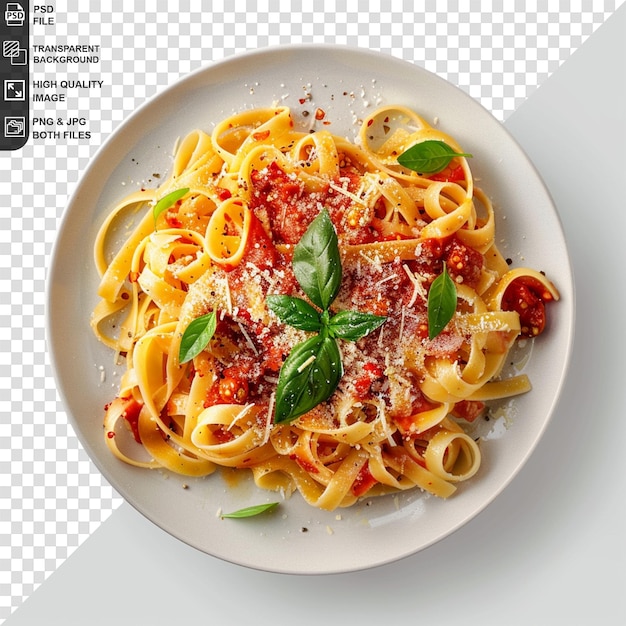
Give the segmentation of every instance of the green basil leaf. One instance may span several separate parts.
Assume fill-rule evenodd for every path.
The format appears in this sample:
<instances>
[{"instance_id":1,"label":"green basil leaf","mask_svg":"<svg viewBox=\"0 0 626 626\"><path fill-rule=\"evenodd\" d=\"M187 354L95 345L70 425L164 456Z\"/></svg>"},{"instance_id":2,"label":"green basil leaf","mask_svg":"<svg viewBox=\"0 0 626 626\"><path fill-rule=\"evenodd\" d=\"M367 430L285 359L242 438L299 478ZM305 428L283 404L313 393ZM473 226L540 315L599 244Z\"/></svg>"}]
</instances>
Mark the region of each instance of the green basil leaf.
<instances>
[{"instance_id":1,"label":"green basil leaf","mask_svg":"<svg viewBox=\"0 0 626 626\"><path fill-rule=\"evenodd\" d=\"M310 300L321 309L327 309L335 298L340 288L342 276L341 262L337 236L328 212L324 209L312 222L294 249L293 266L295 275L301 287Z\"/></svg>"},{"instance_id":2,"label":"green basil leaf","mask_svg":"<svg viewBox=\"0 0 626 626\"><path fill-rule=\"evenodd\" d=\"M355 341L367 335L374 330L379 327L386 321L386 317L377 316L372 314L349 310L345 310L339 312L330 319L328 326L331 336L350 341Z\"/></svg>"},{"instance_id":3,"label":"green basil leaf","mask_svg":"<svg viewBox=\"0 0 626 626\"><path fill-rule=\"evenodd\" d=\"M398 163L404 167L422 174L432 174L437 173L446 168L454 157L472 157L472 155L467 153L458 153L445 142L437 140L427 140L415 144L409 148L398 157Z\"/></svg>"},{"instance_id":4,"label":"green basil leaf","mask_svg":"<svg viewBox=\"0 0 626 626\"><path fill-rule=\"evenodd\" d=\"M239 519L253 517L271 510L277 507L279 503L276 502L266 504L256 505L240 509L230 513L225 513L220 516L223 518Z\"/></svg>"},{"instance_id":5,"label":"green basil leaf","mask_svg":"<svg viewBox=\"0 0 626 626\"><path fill-rule=\"evenodd\" d=\"M446 265L444 261L443 272L432 283L428 294L427 307L429 340L439 335L452 318L456 310L457 302L457 292L455 284L448 274Z\"/></svg>"},{"instance_id":6,"label":"green basil leaf","mask_svg":"<svg viewBox=\"0 0 626 626\"><path fill-rule=\"evenodd\" d=\"M184 332L181 341L179 349L179 363L185 363L197 356L207 345L215 332L217 320L214 311L210 313L194 319L187 327Z\"/></svg>"},{"instance_id":7,"label":"green basil leaf","mask_svg":"<svg viewBox=\"0 0 626 626\"><path fill-rule=\"evenodd\" d=\"M162 212L168 209L179 200L185 196L189 192L189 188L181 188L168 194L159 200L153 208L153 216L156 227L156 220Z\"/></svg>"},{"instance_id":8,"label":"green basil leaf","mask_svg":"<svg viewBox=\"0 0 626 626\"><path fill-rule=\"evenodd\" d=\"M269 309L276 314L283 323L288 324L298 329L306 331L319 331L322 326L320 319L320 315L316 309L307 302L300 298L284 295L268 295L266 301Z\"/></svg>"},{"instance_id":9,"label":"green basil leaf","mask_svg":"<svg viewBox=\"0 0 626 626\"><path fill-rule=\"evenodd\" d=\"M289 422L306 413L329 398L335 390L343 374L343 368L339 348L335 339L323 333L312 337L305 341L294 346L280 370L275 399L274 419L275 423Z\"/></svg>"}]
</instances>

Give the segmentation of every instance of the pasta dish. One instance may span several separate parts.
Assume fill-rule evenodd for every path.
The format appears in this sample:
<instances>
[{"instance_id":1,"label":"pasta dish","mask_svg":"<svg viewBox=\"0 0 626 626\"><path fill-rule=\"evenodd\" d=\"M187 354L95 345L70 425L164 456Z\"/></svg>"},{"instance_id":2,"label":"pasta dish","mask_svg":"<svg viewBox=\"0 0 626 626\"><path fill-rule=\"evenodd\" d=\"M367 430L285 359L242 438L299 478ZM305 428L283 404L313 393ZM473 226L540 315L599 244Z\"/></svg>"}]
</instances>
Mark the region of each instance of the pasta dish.
<instances>
[{"instance_id":1,"label":"pasta dish","mask_svg":"<svg viewBox=\"0 0 626 626\"><path fill-rule=\"evenodd\" d=\"M378 108L361 121L355 142L333 134L322 110L310 132L298 128L289 107L278 106L240 112L219 122L210 133L198 129L185 136L175 148L172 170L157 188L134 190L109 212L99 231L93 252L101 279L91 325L98 339L109 346L123 369L119 390L104 412L104 439L111 452L124 462L143 468L161 468L187 476L207 476L222 467L250 471L258 487L290 495L297 491L311 505L328 510L350 506L362 498L417 488L444 499L480 470L480 442L470 435L469 425L485 417L489 402L528 392L532 387L526 374L500 375L517 339L538 337L547 325L546 304L559 298L557 288L538 270L512 266L497 249L493 205L471 175L471 156L450 136L402 105Z\"/></svg>"}]
</instances>

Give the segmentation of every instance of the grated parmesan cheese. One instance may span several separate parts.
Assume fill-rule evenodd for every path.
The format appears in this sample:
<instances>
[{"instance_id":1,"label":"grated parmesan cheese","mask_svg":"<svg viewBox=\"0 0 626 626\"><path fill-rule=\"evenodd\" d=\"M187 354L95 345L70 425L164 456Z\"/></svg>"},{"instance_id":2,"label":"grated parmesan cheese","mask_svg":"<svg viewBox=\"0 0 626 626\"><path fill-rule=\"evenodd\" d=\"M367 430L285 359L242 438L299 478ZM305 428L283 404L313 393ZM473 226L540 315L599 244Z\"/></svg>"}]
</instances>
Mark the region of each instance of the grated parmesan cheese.
<instances>
[{"instance_id":1,"label":"grated parmesan cheese","mask_svg":"<svg viewBox=\"0 0 626 626\"><path fill-rule=\"evenodd\" d=\"M311 355L308 359L301 364L297 369L298 373L300 373L303 371L316 360L316 356L315 355Z\"/></svg>"}]
</instances>

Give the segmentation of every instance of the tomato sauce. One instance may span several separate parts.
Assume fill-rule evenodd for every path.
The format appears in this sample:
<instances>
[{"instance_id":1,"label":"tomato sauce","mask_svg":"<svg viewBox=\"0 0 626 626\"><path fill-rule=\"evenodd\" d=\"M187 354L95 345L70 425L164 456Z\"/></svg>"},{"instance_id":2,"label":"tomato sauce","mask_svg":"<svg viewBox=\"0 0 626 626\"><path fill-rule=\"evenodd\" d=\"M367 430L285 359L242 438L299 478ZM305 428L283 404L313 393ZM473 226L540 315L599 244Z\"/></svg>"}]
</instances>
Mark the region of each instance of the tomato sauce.
<instances>
[{"instance_id":1,"label":"tomato sauce","mask_svg":"<svg viewBox=\"0 0 626 626\"><path fill-rule=\"evenodd\" d=\"M354 482L351 489L353 494L357 497L360 497L364 495L378 482L371 473L369 469L369 464L365 464L361 469Z\"/></svg>"},{"instance_id":2,"label":"tomato sauce","mask_svg":"<svg viewBox=\"0 0 626 626\"><path fill-rule=\"evenodd\" d=\"M207 394L205 406L220 403L253 403L269 405L281 367L292 346L302 339L293 328L280 324L269 324L258 315L258 301L270 293L303 296L292 269L292 250L323 206L328 211L341 243L366 243L382 239L374 226L353 220L354 203L349 194L355 194L361 175L348 164L340 173L341 178L308 192L303 181L283 170L274 162L263 170L253 172L250 206L252 213L250 232L242 262L226 272L233 311L222 311L214 339L220 356L216 361L216 381ZM362 400L381 399L386 405L387 415L399 425L404 436L412 436L410 427L416 415L434 407L420 394L418 380L407 387L406 399L399 403L390 397L385 382L389 356L401 343L414 342L434 358L456 355L467 338L447 328L432 340L428 339L426 295L433 280L442 273L444 263L452 281L475 288L481 278L484 257L455 235L441 239L425 239L416 244L416 259L380 262L375 259L359 258L342 259L342 286L333 306L337 309L352 309L388 317L380 333L373 333L341 349L345 368L339 389ZM504 297L503 306L519 312L524 326L531 334L545 325L544 303L547 299L534 281L514 281ZM481 403L460 403L457 416L471 422L485 409ZM359 493L365 493L375 482L365 467L355 486ZM458 172L447 172L446 176L457 176ZM330 419L336 419L331 408Z\"/></svg>"},{"instance_id":3,"label":"tomato sauce","mask_svg":"<svg viewBox=\"0 0 626 626\"><path fill-rule=\"evenodd\" d=\"M455 282L465 284L471 287L476 287L480 279L483 266L483 257L481 253L461 242L456 235L443 239L427 239L421 242L418 247L418 258L412 263L419 274L432 277L432 279L441 273L444 261L450 276Z\"/></svg>"},{"instance_id":4,"label":"tomato sauce","mask_svg":"<svg viewBox=\"0 0 626 626\"><path fill-rule=\"evenodd\" d=\"M136 442L142 444L139 432L139 416L143 406L132 397L119 399L123 402L123 411L121 415L126 421L128 426L130 429Z\"/></svg>"},{"instance_id":5,"label":"tomato sauce","mask_svg":"<svg viewBox=\"0 0 626 626\"><path fill-rule=\"evenodd\" d=\"M274 161L265 170L253 172L250 206L253 214L249 237L241 263L226 273L234 309L232 315L224 314L215 334L221 338L226 353L218 364L218 380L208 394L207 403L232 402L243 404L247 402L268 403L281 367L295 340L287 341L284 337L294 331L284 325L268 324L253 315L254 305L249 292L265 295L269 292L303 296L293 273L290 250L301 238L322 207L328 210L341 244L369 243L381 239L380 235L371 224L364 225L354 218L354 203L350 195L356 192L362 176L348 162L336 180L310 193L300 179L282 170ZM383 263L344 259L341 291L334 304L338 309L347 308L389 317L382 336L375 332L357 342L355 359L344 354L345 369L341 384L346 391L363 400L379 397L389 404L391 418L410 420L415 413L430 408L421 397L417 385L400 412L391 410L392 403L384 390L386 359L390 348L399 342L419 339L433 356L445 356L457 352L465 338L445 331L432 341L428 339L426 304L424 297L416 298L415 285L409 274L418 275L426 291L445 263L452 280L475 287L481 275L483 256L453 236L444 239L427 239L418 244L416 260L402 261L398 259ZM291 244L287 252L278 252L285 244Z\"/></svg>"},{"instance_id":6,"label":"tomato sauce","mask_svg":"<svg viewBox=\"0 0 626 626\"><path fill-rule=\"evenodd\" d=\"M268 216L274 243L297 244L310 224L319 212L322 206L327 209L341 242L349 244L369 243L377 240L376 230L370 225L361 226L351 210L353 200L346 194L355 194L360 183L360 174L351 166L341 167L339 179L332 185L329 183L322 185L319 191L307 192L303 181L283 171L276 162L272 162L265 170L252 172L253 191L250 203L252 210L263 210ZM345 194L337 189L345 190Z\"/></svg>"}]
</instances>

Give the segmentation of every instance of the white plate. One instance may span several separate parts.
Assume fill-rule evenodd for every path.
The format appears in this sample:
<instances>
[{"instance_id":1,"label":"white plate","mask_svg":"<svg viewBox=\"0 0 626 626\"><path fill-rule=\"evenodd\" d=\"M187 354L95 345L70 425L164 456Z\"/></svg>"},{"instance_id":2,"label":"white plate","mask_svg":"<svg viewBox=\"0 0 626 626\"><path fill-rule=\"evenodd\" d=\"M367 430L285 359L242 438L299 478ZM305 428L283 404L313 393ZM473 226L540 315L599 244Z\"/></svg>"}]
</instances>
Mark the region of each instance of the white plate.
<instances>
[{"instance_id":1,"label":"white plate","mask_svg":"<svg viewBox=\"0 0 626 626\"><path fill-rule=\"evenodd\" d=\"M239 564L268 571L311 574L353 571L393 561L418 551L449 535L484 509L514 477L533 451L553 412L564 378L572 340L574 303L571 269L559 219L542 181L526 156L497 120L461 90L421 68L386 55L345 47L304 45L265 49L229 58L191 74L143 105L116 130L94 157L66 209L56 243L49 275L48 312L49 345L60 392L72 424L87 453L115 489L145 516L177 538L209 554ZM153 173L167 174L175 140L195 128L210 130L215 122L242 108L268 106L275 101L292 106L297 116L304 110L325 109L332 133L355 138L355 119L382 103L406 104L457 138L462 146L474 155L471 166L498 210L497 227L504 255L547 273L559 288L563 299L549 310L550 326L534 347L527 368L535 389L514 402L507 429L503 419L495 421L492 434L482 445L484 460L480 473L445 502L416 492L365 501L349 509L331 513L311 508L296 494L272 514L244 520L222 520L215 514L276 499L273 493L258 491L249 480L228 483L219 475L197 480L129 467L113 457L103 444L102 407L114 397L119 379L110 354L92 335L88 323L96 298L97 275L92 262L92 245L97 229L114 202L141 184L157 186ZM106 368L106 381L101 381L101 367ZM298 100L311 97L303 106Z\"/></svg>"}]
</instances>

